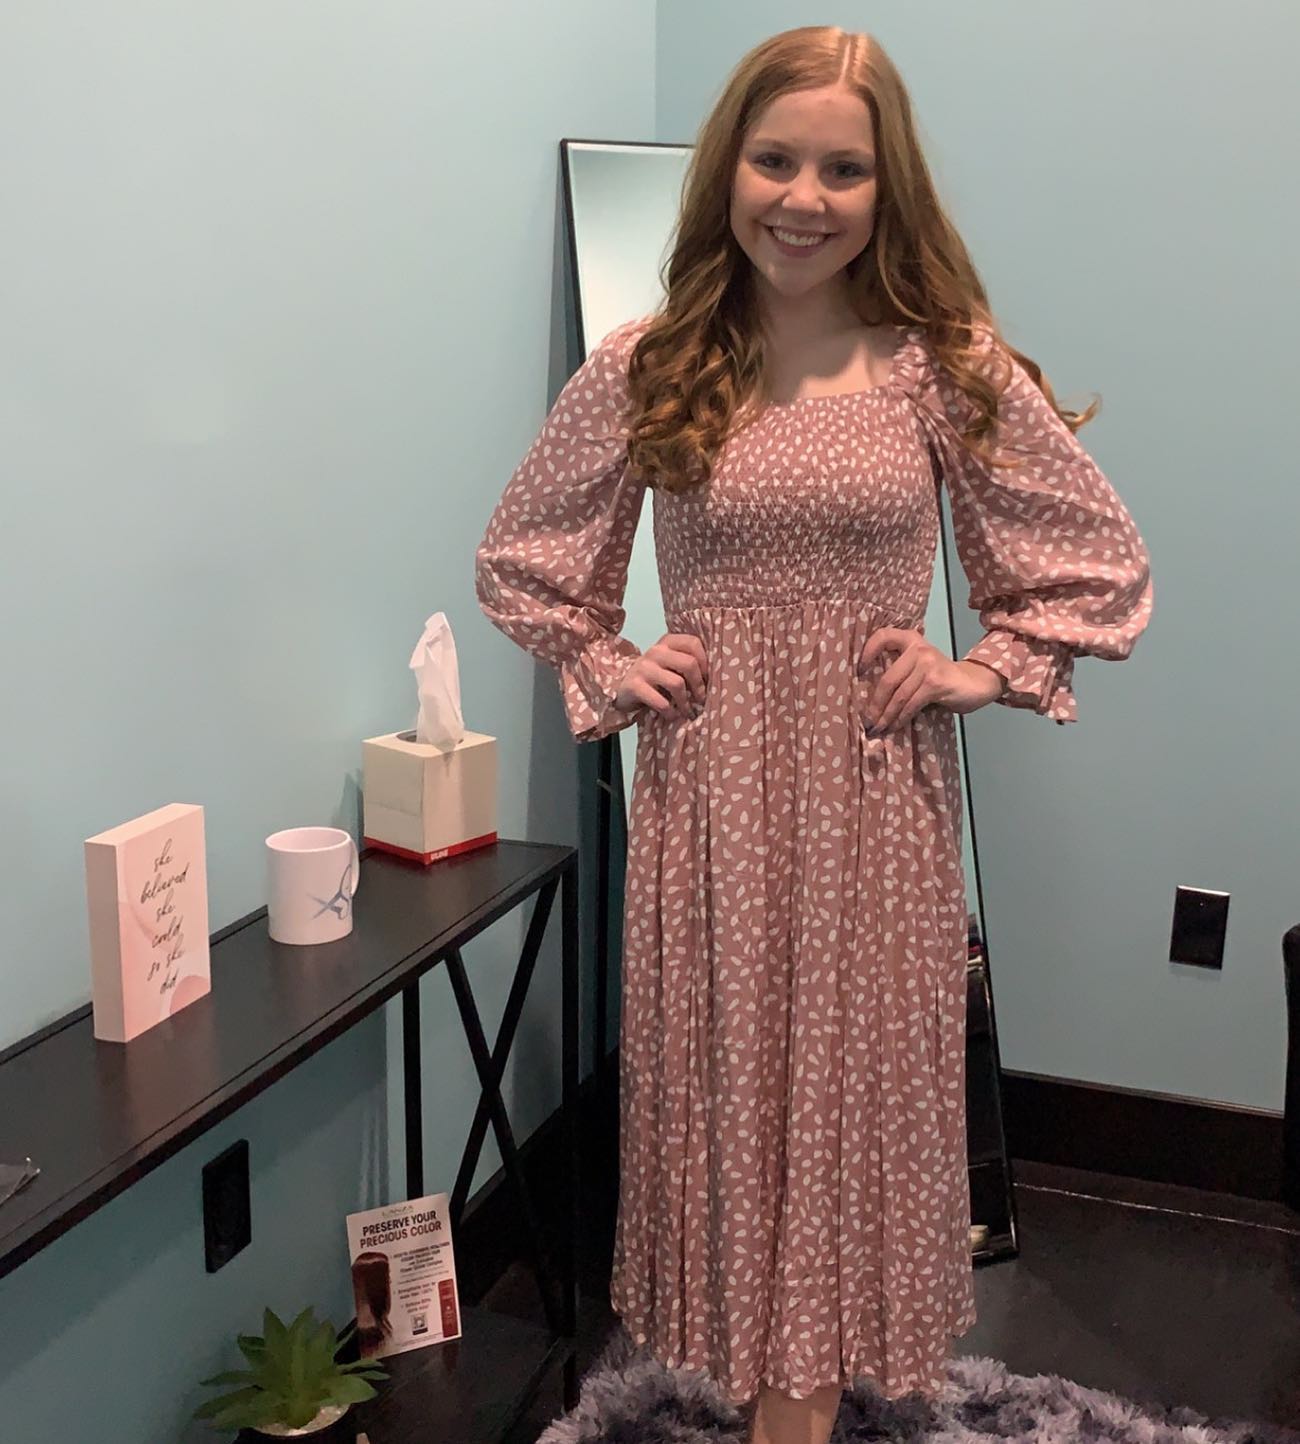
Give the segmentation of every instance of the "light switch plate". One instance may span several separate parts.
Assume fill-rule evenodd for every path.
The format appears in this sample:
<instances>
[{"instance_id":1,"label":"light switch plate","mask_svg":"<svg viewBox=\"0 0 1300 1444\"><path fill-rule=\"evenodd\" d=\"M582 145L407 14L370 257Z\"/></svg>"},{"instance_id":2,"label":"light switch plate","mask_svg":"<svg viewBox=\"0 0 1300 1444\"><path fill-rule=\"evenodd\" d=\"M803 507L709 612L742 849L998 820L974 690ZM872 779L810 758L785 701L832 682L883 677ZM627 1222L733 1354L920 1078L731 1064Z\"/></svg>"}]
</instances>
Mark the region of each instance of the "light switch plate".
<instances>
[{"instance_id":1,"label":"light switch plate","mask_svg":"<svg viewBox=\"0 0 1300 1444\"><path fill-rule=\"evenodd\" d=\"M1222 968L1229 900L1229 894L1225 892L1178 886L1176 892L1169 960L1218 969Z\"/></svg>"}]
</instances>

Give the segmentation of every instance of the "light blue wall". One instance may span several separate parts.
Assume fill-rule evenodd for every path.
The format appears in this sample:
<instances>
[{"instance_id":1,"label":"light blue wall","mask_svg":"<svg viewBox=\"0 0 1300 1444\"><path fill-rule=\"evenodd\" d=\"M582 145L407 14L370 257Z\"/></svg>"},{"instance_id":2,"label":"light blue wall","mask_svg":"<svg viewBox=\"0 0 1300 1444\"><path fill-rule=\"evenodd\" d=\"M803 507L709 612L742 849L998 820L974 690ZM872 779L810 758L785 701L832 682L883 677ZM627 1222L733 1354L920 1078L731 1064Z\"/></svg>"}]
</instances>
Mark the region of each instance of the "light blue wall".
<instances>
[{"instance_id":1,"label":"light blue wall","mask_svg":"<svg viewBox=\"0 0 1300 1444\"><path fill-rule=\"evenodd\" d=\"M1294 339L1300 327L1293 240L1300 217L1291 176L1298 107L1292 60L1300 43L1300 12L1279 0L1248 0L1237 6L1096 0L1085 7L1002 0L997 5L794 3L790 0L701 5L695 0L659 0L657 138L688 144L735 62L762 37L806 23L873 31L908 82L939 189L976 260L1008 337L1041 364L1062 399L1079 404L1100 391L1104 410L1079 435L1130 506L1153 555L1154 621L1125 664L1083 659L1076 670L1080 722L1064 728L996 706L967 719L974 806L1003 1063L1013 1069L1281 1110L1285 1044L1280 936L1300 918L1297 872L1300 773L1294 756L1300 677L1292 662L1295 640L1294 548L1300 529L1300 492L1294 480ZM1174 892L1179 883L1233 894L1222 974L1167 961ZM980 635L962 583L957 599L967 647Z\"/></svg>"},{"instance_id":2,"label":"light blue wall","mask_svg":"<svg viewBox=\"0 0 1300 1444\"><path fill-rule=\"evenodd\" d=\"M383 1123L384 1047L382 1019L374 1018L343 1037L0 1282L0 1400L6 1441L40 1444L97 1439L164 1444L214 1444L220 1436L189 1420L195 1406L214 1391L195 1388L198 1381L241 1362L228 1343L238 1332L261 1332L261 1309L267 1305L287 1320L309 1303L338 1326L352 1316L342 1219L346 1213L379 1202L387 1162ZM249 1141L253 1243L213 1276L205 1272L200 1200L201 1164L241 1137Z\"/></svg>"},{"instance_id":3,"label":"light blue wall","mask_svg":"<svg viewBox=\"0 0 1300 1444\"><path fill-rule=\"evenodd\" d=\"M472 599L471 546L571 364L559 336L556 142L562 136L688 140L730 65L763 34L811 20L875 27L909 79L940 180L1012 338L1039 360L1067 400L1101 389L1106 411L1082 436L1132 507L1156 560L1157 618L1129 664L1080 663L1080 725L1061 729L992 707L970 720L968 737L1006 1065L1276 1109L1282 1102L1280 932L1296 919L1293 603L1286 589L1299 503L1286 466L1295 290L1282 266L1296 219L1286 144L1297 117L1285 67L1300 21L1281 3L1209 6L862 6L740 3L437 7L402 5L98 6L83 1L8 15L0 63L5 165L0 372L0 606L7 621L0 733L0 853L10 914L0 969L0 1041L21 1035L87 998L81 839L171 799L206 804L213 929L263 902L259 840L278 825L317 820L357 827L358 739L414 716L407 657L427 613L445 609L459 638L467 723L500 736L502 835L576 840L573 767L552 679L483 622ZM232 1331L308 1300L341 1316L341 1216L392 1189L383 1019L331 1047L0 1284L0 1412L13 1436L172 1444ZM477 1094L445 977L426 986L431 1072L430 1187L448 1187ZM202 1273L199 1166L238 1136L252 1143L254 1244L219 1275ZM1220 977L1163 962L1176 882L1233 891L1227 967ZM557 988L526 1008L507 1100L521 1138L556 1105ZM469 958L489 1032L499 1016L521 931L515 918L494 927ZM489 1140L478 1181L498 1163Z\"/></svg>"},{"instance_id":4,"label":"light blue wall","mask_svg":"<svg viewBox=\"0 0 1300 1444\"><path fill-rule=\"evenodd\" d=\"M89 998L81 840L173 799L206 805L212 930L264 903L261 839L279 826L324 821L357 830L360 738L412 725L417 701L407 661L427 615L446 610L458 640L466 724L500 738L500 835L577 842L576 766L553 677L488 626L473 598L472 554L490 510L573 363L564 337L558 141L562 136L653 137L653 5L463 6L292 0L276 6L81 2L10 9L0 50L0 126L5 134L0 401L0 614L6 618L0 732L0 855L8 917L0 969L0 1046ZM395 1106L386 1083L386 1020L379 1017L322 1054L0 1284L0 1435L34 1441L89 1437L129 1444L174 1444L202 1377L233 1361L224 1340L259 1323L262 1304L347 1313L344 1215L398 1188L381 1137ZM429 1190L450 1189L479 1092L448 984L440 971L426 985ZM559 1102L558 954L550 946L540 963L504 1094L521 1141ZM216 1276L203 1273L199 1168L236 1136L252 1142L254 1243ZM466 955L486 1028L494 1036L523 934L519 914L495 925ZM500 1162L489 1138L475 1184Z\"/></svg>"}]
</instances>

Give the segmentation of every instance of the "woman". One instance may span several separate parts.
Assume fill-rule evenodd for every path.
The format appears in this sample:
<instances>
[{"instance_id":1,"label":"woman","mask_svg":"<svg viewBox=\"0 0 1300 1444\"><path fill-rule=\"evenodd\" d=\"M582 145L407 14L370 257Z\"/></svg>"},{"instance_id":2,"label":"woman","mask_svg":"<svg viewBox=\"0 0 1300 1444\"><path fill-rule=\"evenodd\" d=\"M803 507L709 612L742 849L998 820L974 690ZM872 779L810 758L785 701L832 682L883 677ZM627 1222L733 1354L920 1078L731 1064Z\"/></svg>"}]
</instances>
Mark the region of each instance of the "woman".
<instances>
[{"instance_id":1,"label":"woman","mask_svg":"<svg viewBox=\"0 0 1300 1444\"><path fill-rule=\"evenodd\" d=\"M940 1389L949 1342L975 1322L964 1113L966 906L955 716L995 702L1074 722L1074 657L1127 658L1152 611L1147 551L1129 513L1073 433L1096 412L1062 411L1038 366L1003 340L965 247L942 211L915 135L907 92L873 37L808 26L772 37L741 61L697 138L659 311L606 335L564 389L496 507L476 556L478 602L497 628L557 669L571 732L587 740L639 723L626 882L621 1029L621 1187L611 1300L633 1337L668 1365L708 1368L735 1404L753 1403L756 1444L817 1444L829 1437L842 1387L865 1375L887 1396ZM939 487L949 494L955 541L986 636L957 661L922 636L939 530ZM629 550L647 488L668 632L643 653L619 634Z\"/></svg>"}]
</instances>

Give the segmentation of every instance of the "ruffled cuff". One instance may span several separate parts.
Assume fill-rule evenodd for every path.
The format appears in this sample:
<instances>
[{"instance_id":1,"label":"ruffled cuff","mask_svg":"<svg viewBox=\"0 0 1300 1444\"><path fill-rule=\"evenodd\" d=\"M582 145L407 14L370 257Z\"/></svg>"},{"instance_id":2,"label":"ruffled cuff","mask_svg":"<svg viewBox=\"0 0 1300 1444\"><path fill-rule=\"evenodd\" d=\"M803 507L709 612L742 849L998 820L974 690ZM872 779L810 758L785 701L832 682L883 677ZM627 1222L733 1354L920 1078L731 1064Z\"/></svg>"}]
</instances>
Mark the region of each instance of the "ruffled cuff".
<instances>
[{"instance_id":1,"label":"ruffled cuff","mask_svg":"<svg viewBox=\"0 0 1300 1444\"><path fill-rule=\"evenodd\" d=\"M624 675L641 654L633 644L621 637L593 639L577 658L560 666L559 671L562 697L570 730L577 741L593 741L612 734L638 722L653 710L648 704L639 704L630 711L619 710L614 703Z\"/></svg>"},{"instance_id":2,"label":"ruffled cuff","mask_svg":"<svg viewBox=\"0 0 1300 1444\"><path fill-rule=\"evenodd\" d=\"M1006 630L992 629L963 659L982 663L994 669L1005 679L1006 687L998 701L1005 706L1028 709L1059 723L1077 721L1077 707L1072 685L1075 652L1064 643L1027 637Z\"/></svg>"}]
</instances>

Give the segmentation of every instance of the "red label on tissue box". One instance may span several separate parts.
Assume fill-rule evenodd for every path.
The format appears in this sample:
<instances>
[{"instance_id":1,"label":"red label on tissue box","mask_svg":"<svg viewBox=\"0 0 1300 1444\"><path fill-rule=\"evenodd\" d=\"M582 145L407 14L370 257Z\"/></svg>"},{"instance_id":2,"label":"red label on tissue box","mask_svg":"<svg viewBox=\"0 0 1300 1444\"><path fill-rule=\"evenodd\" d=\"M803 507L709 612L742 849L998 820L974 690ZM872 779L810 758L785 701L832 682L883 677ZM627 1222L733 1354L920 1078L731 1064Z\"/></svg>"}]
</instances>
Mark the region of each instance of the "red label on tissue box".
<instances>
[{"instance_id":1,"label":"red label on tissue box","mask_svg":"<svg viewBox=\"0 0 1300 1444\"><path fill-rule=\"evenodd\" d=\"M418 853L374 838L364 837L364 845L427 864L497 842L496 830L481 837L472 839L428 853Z\"/></svg>"}]
</instances>

